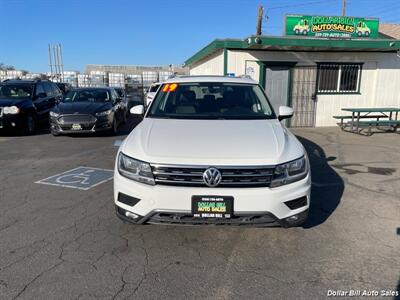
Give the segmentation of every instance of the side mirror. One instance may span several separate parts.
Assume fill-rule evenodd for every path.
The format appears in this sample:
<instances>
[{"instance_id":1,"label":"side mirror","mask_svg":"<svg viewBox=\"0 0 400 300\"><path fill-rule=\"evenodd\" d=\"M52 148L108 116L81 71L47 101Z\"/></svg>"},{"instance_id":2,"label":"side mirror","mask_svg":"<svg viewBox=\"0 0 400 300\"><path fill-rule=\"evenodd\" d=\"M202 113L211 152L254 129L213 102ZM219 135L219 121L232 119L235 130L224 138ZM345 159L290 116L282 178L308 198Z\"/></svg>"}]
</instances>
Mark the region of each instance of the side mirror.
<instances>
[{"instance_id":1,"label":"side mirror","mask_svg":"<svg viewBox=\"0 0 400 300\"><path fill-rule=\"evenodd\" d=\"M281 120L291 118L293 116L294 112L292 108L287 106L280 106L279 109L279 113L278 120L281 121Z\"/></svg>"},{"instance_id":2,"label":"side mirror","mask_svg":"<svg viewBox=\"0 0 400 300\"><path fill-rule=\"evenodd\" d=\"M46 98L47 97L47 93L43 92L42 92L38 94L38 98Z\"/></svg>"},{"instance_id":3,"label":"side mirror","mask_svg":"<svg viewBox=\"0 0 400 300\"><path fill-rule=\"evenodd\" d=\"M142 105L137 105L135 106L130 109L130 113L136 115L143 115L144 111L144 106Z\"/></svg>"}]
</instances>

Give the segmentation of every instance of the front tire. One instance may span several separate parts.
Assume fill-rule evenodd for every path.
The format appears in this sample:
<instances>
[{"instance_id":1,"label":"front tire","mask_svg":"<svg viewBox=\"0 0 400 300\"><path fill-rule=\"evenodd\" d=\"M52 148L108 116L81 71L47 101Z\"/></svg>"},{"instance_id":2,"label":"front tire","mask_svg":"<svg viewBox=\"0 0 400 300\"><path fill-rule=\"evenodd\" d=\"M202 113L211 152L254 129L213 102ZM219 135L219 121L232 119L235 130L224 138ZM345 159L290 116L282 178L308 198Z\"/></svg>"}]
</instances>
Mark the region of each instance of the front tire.
<instances>
[{"instance_id":1,"label":"front tire","mask_svg":"<svg viewBox=\"0 0 400 300\"><path fill-rule=\"evenodd\" d=\"M60 136L60 133L54 130L51 130L51 134L54 136Z\"/></svg>"},{"instance_id":2,"label":"front tire","mask_svg":"<svg viewBox=\"0 0 400 300\"><path fill-rule=\"evenodd\" d=\"M110 130L110 135L116 135L118 131L118 124L116 119L114 116L112 123L112 128Z\"/></svg>"},{"instance_id":3,"label":"front tire","mask_svg":"<svg viewBox=\"0 0 400 300\"><path fill-rule=\"evenodd\" d=\"M23 129L23 133L26 135L33 135L36 131L36 119L32 114L28 114L25 120L24 128Z\"/></svg>"}]
</instances>

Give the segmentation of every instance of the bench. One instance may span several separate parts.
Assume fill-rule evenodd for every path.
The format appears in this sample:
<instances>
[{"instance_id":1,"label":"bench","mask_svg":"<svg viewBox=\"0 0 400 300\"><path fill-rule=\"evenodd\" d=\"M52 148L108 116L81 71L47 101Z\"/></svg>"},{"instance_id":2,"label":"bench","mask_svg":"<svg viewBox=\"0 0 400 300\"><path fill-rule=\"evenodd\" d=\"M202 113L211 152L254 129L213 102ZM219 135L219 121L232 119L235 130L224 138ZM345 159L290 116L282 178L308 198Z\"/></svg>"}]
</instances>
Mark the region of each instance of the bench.
<instances>
[{"instance_id":1,"label":"bench","mask_svg":"<svg viewBox=\"0 0 400 300\"><path fill-rule=\"evenodd\" d=\"M338 124L341 128L343 131L345 123L344 125L343 120L346 119L352 119L353 117L350 115L343 116L335 115L337 116L333 116L333 118L338 119L340 119L340 125L338 122ZM378 122L380 118L387 118L387 116L383 115L365 115L358 117L361 119L373 118L377 119ZM358 118L356 117L354 118L356 119Z\"/></svg>"},{"instance_id":2,"label":"bench","mask_svg":"<svg viewBox=\"0 0 400 300\"><path fill-rule=\"evenodd\" d=\"M396 131L398 126L400 126L400 120L381 120L383 121L375 120L369 120L367 121L360 121L358 122L360 126L367 127L368 127L368 132L370 136L372 134L371 129L374 125L374 127L385 126L389 126L393 127L394 131Z\"/></svg>"}]
</instances>

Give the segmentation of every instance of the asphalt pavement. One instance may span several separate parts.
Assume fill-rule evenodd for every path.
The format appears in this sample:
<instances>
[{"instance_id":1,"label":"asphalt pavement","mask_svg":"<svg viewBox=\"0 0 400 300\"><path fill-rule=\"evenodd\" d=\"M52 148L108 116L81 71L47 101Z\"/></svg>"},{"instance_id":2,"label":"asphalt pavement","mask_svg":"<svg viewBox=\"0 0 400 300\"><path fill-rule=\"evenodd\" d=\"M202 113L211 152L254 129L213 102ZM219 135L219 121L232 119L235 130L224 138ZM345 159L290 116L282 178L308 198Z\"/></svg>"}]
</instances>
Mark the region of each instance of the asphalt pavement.
<instances>
[{"instance_id":1,"label":"asphalt pavement","mask_svg":"<svg viewBox=\"0 0 400 300\"><path fill-rule=\"evenodd\" d=\"M55 185L36 182L77 168L84 175L87 170L113 170L117 145L140 120L132 118L117 137L105 136L52 137L45 128L37 136L0 135L0 299L204 299L324 299L330 290L400 291L400 135L392 133L378 134L367 137L342 132L337 128L297 129L293 130L307 149L311 162L313 181L311 212L310 219L304 227L286 229L278 228L160 226L137 226L124 223L115 216L112 181L104 174L99 177L98 184L88 189L70 188L51 180ZM394 295L384 299L400 299Z\"/></svg>"}]
</instances>

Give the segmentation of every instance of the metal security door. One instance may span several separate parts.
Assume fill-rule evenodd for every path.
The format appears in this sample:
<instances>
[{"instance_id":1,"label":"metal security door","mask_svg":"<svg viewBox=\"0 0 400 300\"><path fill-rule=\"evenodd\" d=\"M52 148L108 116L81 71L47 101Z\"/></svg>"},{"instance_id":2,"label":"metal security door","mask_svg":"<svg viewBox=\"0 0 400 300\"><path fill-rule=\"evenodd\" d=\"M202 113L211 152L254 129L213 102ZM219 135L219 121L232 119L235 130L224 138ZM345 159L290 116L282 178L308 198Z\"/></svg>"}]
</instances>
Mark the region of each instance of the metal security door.
<instances>
[{"instance_id":1,"label":"metal security door","mask_svg":"<svg viewBox=\"0 0 400 300\"><path fill-rule=\"evenodd\" d=\"M297 66L292 69L291 105L294 110L294 115L290 121L290 127L315 127L316 111L316 90L317 70L316 66Z\"/></svg>"},{"instance_id":2,"label":"metal security door","mask_svg":"<svg viewBox=\"0 0 400 300\"><path fill-rule=\"evenodd\" d=\"M284 106L288 105L288 98L289 72L290 72L288 67L277 67L266 67L265 74L265 91L271 104L272 104L274 110L278 115L279 111L279 106Z\"/></svg>"}]
</instances>

